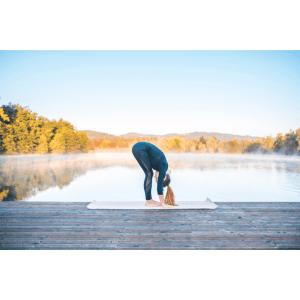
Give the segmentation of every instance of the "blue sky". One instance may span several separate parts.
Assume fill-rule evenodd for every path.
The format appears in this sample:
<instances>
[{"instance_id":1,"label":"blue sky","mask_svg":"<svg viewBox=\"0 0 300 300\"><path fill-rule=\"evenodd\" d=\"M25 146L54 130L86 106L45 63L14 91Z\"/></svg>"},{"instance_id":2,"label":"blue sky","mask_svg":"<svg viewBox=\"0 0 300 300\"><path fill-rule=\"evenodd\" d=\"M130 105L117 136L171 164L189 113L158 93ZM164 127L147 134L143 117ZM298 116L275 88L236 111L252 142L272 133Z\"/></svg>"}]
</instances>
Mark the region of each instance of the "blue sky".
<instances>
[{"instance_id":1,"label":"blue sky","mask_svg":"<svg viewBox=\"0 0 300 300\"><path fill-rule=\"evenodd\" d=\"M300 128L300 51L0 51L0 105L11 103L27 106L33 111L49 119L57 119L61 118L70 122L79 130L93 130L117 135L132 132L159 134L200 131L259 136L275 135L279 132L283 133Z\"/></svg>"}]
</instances>

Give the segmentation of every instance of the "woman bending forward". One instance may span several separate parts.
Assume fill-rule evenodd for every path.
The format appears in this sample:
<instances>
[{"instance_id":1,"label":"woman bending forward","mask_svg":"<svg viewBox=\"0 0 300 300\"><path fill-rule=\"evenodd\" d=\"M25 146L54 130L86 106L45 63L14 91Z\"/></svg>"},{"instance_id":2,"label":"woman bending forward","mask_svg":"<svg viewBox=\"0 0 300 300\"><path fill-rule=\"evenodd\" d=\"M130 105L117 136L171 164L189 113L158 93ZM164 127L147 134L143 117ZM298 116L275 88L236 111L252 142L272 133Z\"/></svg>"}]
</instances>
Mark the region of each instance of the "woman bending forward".
<instances>
[{"instance_id":1,"label":"woman bending forward","mask_svg":"<svg viewBox=\"0 0 300 300\"><path fill-rule=\"evenodd\" d=\"M168 163L164 154L159 148L152 144L147 142L139 142L134 144L132 148L132 152L134 156L143 170L145 174L144 188L146 200L146 206L161 206L164 208L170 207L164 203L164 199L163 190L164 181L168 167ZM159 198L160 202L154 201L151 194L152 184L153 171L152 169L156 170L155 178L158 174L157 191Z\"/></svg>"}]
</instances>

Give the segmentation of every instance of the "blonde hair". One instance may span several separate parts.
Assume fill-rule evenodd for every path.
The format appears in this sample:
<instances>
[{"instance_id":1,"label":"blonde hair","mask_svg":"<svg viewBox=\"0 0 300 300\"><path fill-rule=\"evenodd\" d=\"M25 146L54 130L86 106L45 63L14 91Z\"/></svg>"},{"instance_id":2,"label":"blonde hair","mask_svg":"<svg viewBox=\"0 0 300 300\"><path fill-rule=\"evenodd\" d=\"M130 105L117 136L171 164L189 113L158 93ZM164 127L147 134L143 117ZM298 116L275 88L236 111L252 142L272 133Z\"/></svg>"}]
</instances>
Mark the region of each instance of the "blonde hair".
<instances>
[{"instance_id":1,"label":"blonde hair","mask_svg":"<svg viewBox=\"0 0 300 300\"><path fill-rule=\"evenodd\" d=\"M169 185L168 184L167 191L165 198L165 204L176 206L178 206L178 204L175 204L175 196L173 192L173 191Z\"/></svg>"}]
</instances>

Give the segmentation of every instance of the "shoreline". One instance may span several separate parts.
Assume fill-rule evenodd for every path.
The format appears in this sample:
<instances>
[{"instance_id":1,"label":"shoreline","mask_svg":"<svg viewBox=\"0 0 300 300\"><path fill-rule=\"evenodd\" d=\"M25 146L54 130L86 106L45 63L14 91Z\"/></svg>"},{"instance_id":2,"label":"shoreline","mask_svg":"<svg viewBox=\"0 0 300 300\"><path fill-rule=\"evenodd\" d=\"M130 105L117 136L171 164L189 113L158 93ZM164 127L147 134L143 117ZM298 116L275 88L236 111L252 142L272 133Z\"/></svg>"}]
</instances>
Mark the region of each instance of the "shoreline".
<instances>
[{"instance_id":1,"label":"shoreline","mask_svg":"<svg viewBox=\"0 0 300 300\"><path fill-rule=\"evenodd\" d=\"M256 153L258 154L250 153L213 153L191 152L165 152L165 156L188 156L193 155L191 156L216 157L223 157L229 158L231 157L250 158L276 160L283 160L300 161L300 155L296 154L295 155L275 154L262 154ZM105 155L118 154L124 154L124 155L128 154L132 155L131 149L127 151L97 151L82 153L68 153L60 154L56 153L38 154L34 153L30 154L0 154L0 158L20 158L25 157L23 158L30 157L53 157L57 156L61 157L80 156L85 156L101 154Z\"/></svg>"}]
</instances>

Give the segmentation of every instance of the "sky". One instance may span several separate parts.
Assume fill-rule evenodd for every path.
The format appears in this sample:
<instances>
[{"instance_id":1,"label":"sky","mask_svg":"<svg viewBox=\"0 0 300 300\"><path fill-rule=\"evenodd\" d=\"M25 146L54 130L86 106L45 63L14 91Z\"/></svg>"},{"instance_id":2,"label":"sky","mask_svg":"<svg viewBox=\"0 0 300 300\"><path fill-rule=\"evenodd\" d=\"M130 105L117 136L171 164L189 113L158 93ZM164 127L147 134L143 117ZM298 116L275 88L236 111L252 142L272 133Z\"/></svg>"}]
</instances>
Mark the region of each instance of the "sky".
<instances>
[{"instance_id":1,"label":"sky","mask_svg":"<svg viewBox=\"0 0 300 300\"><path fill-rule=\"evenodd\" d=\"M76 51L0 51L0 105L11 103L29 107L34 112L49 119L62 119L70 122L79 130L92 130L117 135L133 132L148 134L187 133L196 131L224 133L264 137L269 136L275 137L279 133L283 133L300 128L300 51L130 51Z\"/></svg>"}]
</instances>

